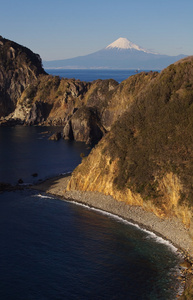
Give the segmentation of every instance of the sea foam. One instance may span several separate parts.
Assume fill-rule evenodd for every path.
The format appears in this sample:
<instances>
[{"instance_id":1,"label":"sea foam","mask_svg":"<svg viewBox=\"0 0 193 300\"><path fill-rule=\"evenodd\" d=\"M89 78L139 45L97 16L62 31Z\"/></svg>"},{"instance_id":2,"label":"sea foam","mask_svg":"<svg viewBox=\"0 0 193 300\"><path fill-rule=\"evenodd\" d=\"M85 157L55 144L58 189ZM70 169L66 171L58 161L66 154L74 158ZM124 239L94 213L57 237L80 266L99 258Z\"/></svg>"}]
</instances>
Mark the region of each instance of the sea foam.
<instances>
[{"instance_id":1,"label":"sea foam","mask_svg":"<svg viewBox=\"0 0 193 300\"><path fill-rule=\"evenodd\" d=\"M33 197L43 198L48 199L54 199L54 198L49 196L40 194L35 194L37 195L33 195Z\"/></svg>"},{"instance_id":2,"label":"sea foam","mask_svg":"<svg viewBox=\"0 0 193 300\"><path fill-rule=\"evenodd\" d=\"M108 212L102 210L97 208L92 207L88 205L79 202L73 201L69 201L72 203L83 207L90 210L93 210L114 219L119 222L129 225L133 226L136 228L137 228L142 231L147 233L147 239L154 239L157 243L166 245L170 250L176 254L180 255L177 247L176 247L169 241L157 235L153 232L144 228L141 227L137 224L133 222L126 220L125 219L121 217Z\"/></svg>"},{"instance_id":3,"label":"sea foam","mask_svg":"<svg viewBox=\"0 0 193 300\"><path fill-rule=\"evenodd\" d=\"M74 201L70 201L72 204L80 206L88 210L91 210L104 215L115 220L115 221L129 225L134 227L146 233L147 233L147 235L146 239L151 239L155 240L156 243L163 244L169 249L176 255L181 258L183 257L181 253L179 252L178 248L174 246L171 242L159 236L153 232L144 228L140 227L137 223L131 222L119 216L105 211L97 208L95 208L86 204ZM179 287L177 289L177 295L179 296L183 294L184 288L184 283L181 283ZM177 266L170 270L171 272L175 271L178 276L181 276L181 271L179 267L180 266ZM40 198L57 199L56 197L52 197L44 195L38 194L39 195L34 195ZM64 200L64 201L69 203L69 200Z\"/></svg>"},{"instance_id":4,"label":"sea foam","mask_svg":"<svg viewBox=\"0 0 193 300\"><path fill-rule=\"evenodd\" d=\"M170 250L176 254L181 255L179 252L177 247L176 247L169 241L151 231L147 229L143 228L137 224L133 222L126 220L123 218L119 216L100 209L92 207L86 204L74 201L70 201L70 203L86 208L86 209L95 211L99 213L107 216L114 219L115 220L122 223L133 226L138 229L146 233L147 233L147 239L154 239L157 243L166 245ZM54 199L57 197L52 197L40 194L37 194L36 197L48 199ZM68 200L64 200L64 201L69 202Z\"/></svg>"}]
</instances>

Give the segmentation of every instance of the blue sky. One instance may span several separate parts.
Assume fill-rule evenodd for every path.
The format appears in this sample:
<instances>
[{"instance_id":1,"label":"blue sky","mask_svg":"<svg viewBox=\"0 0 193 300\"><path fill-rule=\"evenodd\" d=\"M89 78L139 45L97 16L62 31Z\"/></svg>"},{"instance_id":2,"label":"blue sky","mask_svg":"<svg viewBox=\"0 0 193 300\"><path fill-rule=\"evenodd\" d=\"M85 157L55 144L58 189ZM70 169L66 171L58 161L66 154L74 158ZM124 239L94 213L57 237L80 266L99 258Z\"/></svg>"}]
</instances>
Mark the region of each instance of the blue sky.
<instances>
[{"instance_id":1,"label":"blue sky","mask_svg":"<svg viewBox=\"0 0 193 300\"><path fill-rule=\"evenodd\" d=\"M193 55L193 0L115 0L35 0L31 1L25 0L0 0L0 7L1 11L0 22L0 35L28 47L33 51L40 54L43 60L63 59L91 53L101 49L120 37L125 37L134 43L144 48L153 50L162 54L175 55L180 54Z\"/></svg>"}]
</instances>

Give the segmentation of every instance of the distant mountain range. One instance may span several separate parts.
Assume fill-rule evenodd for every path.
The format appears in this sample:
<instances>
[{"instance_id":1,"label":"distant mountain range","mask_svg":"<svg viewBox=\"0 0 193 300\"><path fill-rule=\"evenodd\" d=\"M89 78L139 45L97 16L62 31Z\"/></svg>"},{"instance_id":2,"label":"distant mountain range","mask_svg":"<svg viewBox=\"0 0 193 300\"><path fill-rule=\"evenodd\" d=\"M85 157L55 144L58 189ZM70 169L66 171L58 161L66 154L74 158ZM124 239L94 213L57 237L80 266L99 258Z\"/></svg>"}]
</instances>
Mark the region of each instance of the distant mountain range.
<instances>
[{"instance_id":1,"label":"distant mountain range","mask_svg":"<svg viewBox=\"0 0 193 300\"><path fill-rule=\"evenodd\" d=\"M43 65L45 69L55 69L59 68L68 69L96 69L100 68L107 69L131 69L154 70L160 70L186 56L186 55L171 56L159 54L140 47L132 42L125 38L119 38L105 48L96 52L84 56L80 56L73 58L60 60L48 61L43 61Z\"/></svg>"}]
</instances>

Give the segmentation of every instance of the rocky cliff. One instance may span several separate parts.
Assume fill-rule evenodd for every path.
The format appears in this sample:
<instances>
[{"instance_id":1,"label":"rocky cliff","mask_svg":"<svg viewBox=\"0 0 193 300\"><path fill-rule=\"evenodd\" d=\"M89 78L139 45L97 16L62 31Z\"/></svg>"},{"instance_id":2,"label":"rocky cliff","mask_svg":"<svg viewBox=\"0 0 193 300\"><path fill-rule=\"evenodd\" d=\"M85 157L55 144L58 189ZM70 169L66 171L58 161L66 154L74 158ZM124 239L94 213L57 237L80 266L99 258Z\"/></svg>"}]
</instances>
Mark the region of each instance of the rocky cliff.
<instances>
[{"instance_id":1,"label":"rocky cliff","mask_svg":"<svg viewBox=\"0 0 193 300\"><path fill-rule=\"evenodd\" d=\"M114 122L123 112L125 108L124 107L120 108L116 94L120 94L117 88L120 85L114 80L97 80L91 83L83 82L73 79L61 79L57 76L45 75L40 75L37 80L28 86L23 92L21 96L17 101L16 107L13 113L9 115L9 120L17 120L27 125L64 125L63 136L66 139L74 139L77 141L83 141L87 143L100 140L105 133L110 130L111 126Z\"/></svg>"},{"instance_id":2,"label":"rocky cliff","mask_svg":"<svg viewBox=\"0 0 193 300\"><path fill-rule=\"evenodd\" d=\"M82 100L85 94L88 89L90 84L88 83L77 81L73 79L61 79L57 76L45 75L41 75L34 83L30 85L26 88L17 102L16 108L14 112L11 117L13 119L19 119L23 121L26 125L60 125L64 125L66 121L70 118L78 107L82 105Z\"/></svg>"},{"instance_id":3,"label":"rocky cliff","mask_svg":"<svg viewBox=\"0 0 193 300\"><path fill-rule=\"evenodd\" d=\"M16 106L17 101L26 87L35 80L36 80L39 74L46 74L42 67L41 59L40 59L39 55L35 54L29 49L9 40L5 39L0 36L0 117L4 117L13 112Z\"/></svg>"},{"instance_id":4,"label":"rocky cliff","mask_svg":"<svg viewBox=\"0 0 193 300\"><path fill-rule=\"evenodd\" d=\"M109 131L114 123L128 108L139 88L143 89L147 83L157 76L157 72L148 74L142 73L132 77L119 85L115 80L97 80L91 83L81 82L79 80L59 78L58 76L47 75L42 68L40 57L24 47L13 42L0 37L0 123L4 125L8 124L43 125L64 125L63 136L66 139L72 139L88 143L97 142Z\"/></svg>"},{"instance_id":5,"label":"rocky cliff","mask_svg":"<svg viewBox=\"0 0 193 300\"><path fill-rule=\"evenodd\" d=\"M192 190L193 184L193 113L193 56L178 62L168 67L159 74L141 74L129 79L117 88L116 93L122 94L125 87L125 102L120 95L121 107L127 106L122 115L116 120L111 129L99 143L74 171L68 189L76 189L86 191L98 191L112 196L116 199L132 205L139 205L161 217L168 217L177 216L189 229L189 233L193 236L193 194Z\"/></svg>"},{"instance_id":6,"label":"rocky cliff","mask_svg":"<svg viewBox=\"0 0 193 300\"><path fill-rule=\"evenodd\" d=\"M97 80L91 83L81 82L79 80L59 78L58 76L47 75L42 68L39 56L35 54L28 49L15 43L1 37L0 42L0 124L7 124L44 125L64 125L63 136L66 139L72 139L88 143L97 142L109 131L114 123L128 108L133 98L139 89L143 89L147 83L157 76L157 73L143 73L133 76L119 85L115 80Z\"/></svg>"},{"instance_id":7,"label":"rocky cliff","mask_svg":"<svg viewBox=\"0 0 193 300\"><path fill-rule=\"evenodd\" d=\"M83 82L77 80L60 78L56 76L46 75L39 76L37 80L26 88L17 102L16 109L9 117L12 119L23 121L26 125L32 125L36 124L43 125L64 125L63 136L66 139L72 139L89 143L100 140L105 133L109 132L115 121L128 109L134 98L140 89L144 89L146 85L158 75L157 71L148 73L144 72L131 77L119 84L114 80L97 80L91 83Z\"/></svg>"}]
</instances>

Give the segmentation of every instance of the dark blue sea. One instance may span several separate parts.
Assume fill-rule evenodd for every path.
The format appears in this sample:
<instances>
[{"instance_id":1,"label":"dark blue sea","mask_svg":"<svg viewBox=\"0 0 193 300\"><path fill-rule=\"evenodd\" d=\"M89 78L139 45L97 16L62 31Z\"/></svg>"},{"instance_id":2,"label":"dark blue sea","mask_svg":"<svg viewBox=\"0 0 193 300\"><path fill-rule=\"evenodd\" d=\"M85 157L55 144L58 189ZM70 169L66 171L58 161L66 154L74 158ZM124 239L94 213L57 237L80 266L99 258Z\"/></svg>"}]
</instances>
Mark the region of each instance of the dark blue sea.
<instances>
[{"instance_id":1,"label":"dark blue sea","mask_svg":"<svg viewBox=\"0 0 193 300\"><path fill-rule=\"evenodd\" d=\"M48 74L59 76L62 78L71 78L78 79L82 81L85 81L90 82L97 79L103 79L101 80L108 79L114 79L119 83L131 76L143 71L147 72L150 70L123 70L103 69L45 69Z\"/></svg>"},{"instance_id":2,"label":"dark blue sea","mask_svg":"<svg viewBox=\"0 0 193 300\"><path fill-rule=\"evenodd\" d=\"M14 184L16 184L20 178L25 184L30 183L34 183L40 180L58 175L59 174L71 172L81 161L81 153L87 156L91 149L91 148L83 143L79 142L59 140L60 141L52 141L48 140L49 136L58 131L62 131L62 127L40 127L36 126L32 127L16 126L14 127L0 127L0 182L8 182ZM35 173L39 175L36 177L31 176Z\"/></svg>"},{"instance_id":3,"label":"dark blue sea","mask_svg":"<svg viewBox=\"0 0 193 300\"><path fill-rule=\"evenodd\" d=\"M176 249L165 241L119 218L73 203L66 202L49 195L32 190L24 189L25 190L0 193L0 299L5 300L91 300L95 299L140 300L174 300L180 287L178 266L181 259ZM90 150L84 143L64 141L49 141L47 136L57 128L27 127L17 126L15 127L0 127L0 181L15 183L21 178L24 184L44 179L51 176L72 171L81 161L80 153L88 154ZM35 173L39 174L35 178L31 175Z\"/></svg>"}]
</instances>

